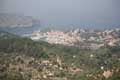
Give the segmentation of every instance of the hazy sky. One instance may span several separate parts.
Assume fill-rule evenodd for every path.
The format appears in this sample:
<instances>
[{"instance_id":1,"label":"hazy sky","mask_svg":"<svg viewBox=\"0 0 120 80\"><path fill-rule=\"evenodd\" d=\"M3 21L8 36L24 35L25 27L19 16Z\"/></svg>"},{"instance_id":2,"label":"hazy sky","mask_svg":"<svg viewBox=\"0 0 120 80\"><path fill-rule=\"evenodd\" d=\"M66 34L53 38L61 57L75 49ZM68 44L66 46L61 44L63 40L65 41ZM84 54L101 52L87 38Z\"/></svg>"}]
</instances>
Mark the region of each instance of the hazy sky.
<instances>
[{"instance_id":1,"label":"hazy sky","mask_svg":"<svg viewBox=\"0 0 120 80\"><path fill-rule=\"evenodd\" d=\"M77 27L82 25L82 26L86 24L90 26L91 24L96 26L97 25L107 25L105 24L112 25L120 25L120 0L0 0L0 12L15 13L27 15L32 16L41 20L41 23L47 26L77 26Z\"/></svg>"}]
</instances>

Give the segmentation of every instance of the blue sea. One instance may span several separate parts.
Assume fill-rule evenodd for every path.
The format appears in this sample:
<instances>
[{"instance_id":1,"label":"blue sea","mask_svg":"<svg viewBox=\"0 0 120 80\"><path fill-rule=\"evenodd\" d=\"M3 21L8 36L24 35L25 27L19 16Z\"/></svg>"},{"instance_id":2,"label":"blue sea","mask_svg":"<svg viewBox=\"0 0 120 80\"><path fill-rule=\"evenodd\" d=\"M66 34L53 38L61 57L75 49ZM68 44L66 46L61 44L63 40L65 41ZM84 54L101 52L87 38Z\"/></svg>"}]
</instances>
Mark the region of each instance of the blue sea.
<instances>
[{"instance_id":1,"label":"blue sea","mask_svg":"<svg viewBox=\"0 0 120 80\"><path fill-rule=\"evenodd\" d=\"M32 31L37 31L41 30L39 31L45 30L45 31L49 29L50 27L46 28L48 27L35 26L31 26L33 27L22 27L8 28L10 27L0 28L0 30L1 30L12 33L18 35L28 34L34 32ZM95 27L91 26L93 27L87 27L84 26L80 27L66 27L66 30L70 29L68 30L77 28L90 29L103 29L116 28L115 26L107 27L109 26L103 27ZM54 29L61 30L65 30L65 26L64 28L62 27L57 27ZM120 28L120 26L117 26L117 28ZM51 29L52 29L53 28L51 28Z\"/></svg>"}]
</instances>

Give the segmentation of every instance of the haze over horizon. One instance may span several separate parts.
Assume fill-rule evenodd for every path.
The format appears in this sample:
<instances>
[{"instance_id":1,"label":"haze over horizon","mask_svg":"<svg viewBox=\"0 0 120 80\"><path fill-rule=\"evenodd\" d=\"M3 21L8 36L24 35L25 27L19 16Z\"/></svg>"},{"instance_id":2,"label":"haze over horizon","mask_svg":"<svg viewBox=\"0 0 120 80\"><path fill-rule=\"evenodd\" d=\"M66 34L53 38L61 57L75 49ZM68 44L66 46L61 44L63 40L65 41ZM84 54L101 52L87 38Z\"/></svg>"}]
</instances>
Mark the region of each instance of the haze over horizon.
<instances>
[{"instance_id":1,"label":"haze over horizon","mask_svg":"<svg viewBox=\"0 0 120 80\"><path fill-rule=\"evenodd\" d=\"M32 16L35 18L40 19L41 23L42 26L62 27L79 27L96 28L107 28L115 26L119 26L120 24L120 0L84 0L1 0L0 3L0 13L5 13L22 14L28 16Z\"/></svg>"}]
</instances>

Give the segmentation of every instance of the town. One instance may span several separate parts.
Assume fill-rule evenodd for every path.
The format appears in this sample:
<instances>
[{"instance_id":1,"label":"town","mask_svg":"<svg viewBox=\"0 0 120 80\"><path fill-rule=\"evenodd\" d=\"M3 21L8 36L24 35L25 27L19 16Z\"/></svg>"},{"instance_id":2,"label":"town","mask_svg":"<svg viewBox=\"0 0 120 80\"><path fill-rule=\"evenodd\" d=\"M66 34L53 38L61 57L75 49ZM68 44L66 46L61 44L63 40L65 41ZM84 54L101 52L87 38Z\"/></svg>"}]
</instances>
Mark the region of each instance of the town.
<instances>
[{"instance_id":1,"label":"town","mask_svg":"<svg viewBox=\"0 0 120 80\"><path fill-rule=\"evenodd\" d=\"M33 40L36 41L42 41L40 40L47 42L51 44L57 44L69 46L74 46L82 48L95 49L99 49L99 48L107 45L109 46L113 46L118 45L120 44L116 44L120 41L120 28L114 28L116 29L112 29L98 30L94 30L90 29L92 30L84 29L75 29L68 31L67 31L51 30L46 32L38 31L34 31L33 33L29 34L25 34L22 36L27 37L28 37Z\"/></svg>"}]
</instances>

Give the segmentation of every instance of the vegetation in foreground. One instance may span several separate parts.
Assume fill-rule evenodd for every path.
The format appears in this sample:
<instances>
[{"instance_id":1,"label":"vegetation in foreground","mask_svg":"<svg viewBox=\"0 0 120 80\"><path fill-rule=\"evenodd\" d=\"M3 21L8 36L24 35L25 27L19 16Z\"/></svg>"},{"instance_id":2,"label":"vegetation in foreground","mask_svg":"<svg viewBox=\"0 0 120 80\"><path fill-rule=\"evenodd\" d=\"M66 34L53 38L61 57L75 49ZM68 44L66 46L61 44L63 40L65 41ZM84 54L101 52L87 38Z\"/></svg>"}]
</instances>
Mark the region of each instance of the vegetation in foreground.
<instances>
[{"instance_id":1,"label":"vegetation in foreground","mask_svg":"<svg viewBox=\"0 0 120 80\"><path fill-rule=\"evenodd\" d=\"M0 80L120 80L120 46L116 46L112 47L107 46L99 49L100 50L95 50L81 49L73 47L69 47L60 45L51 45L47 43L43 42L35 42L29 39L25 38L21 38L17 36L4 32L0 32Z\"/></svg>"}]
</instances>

